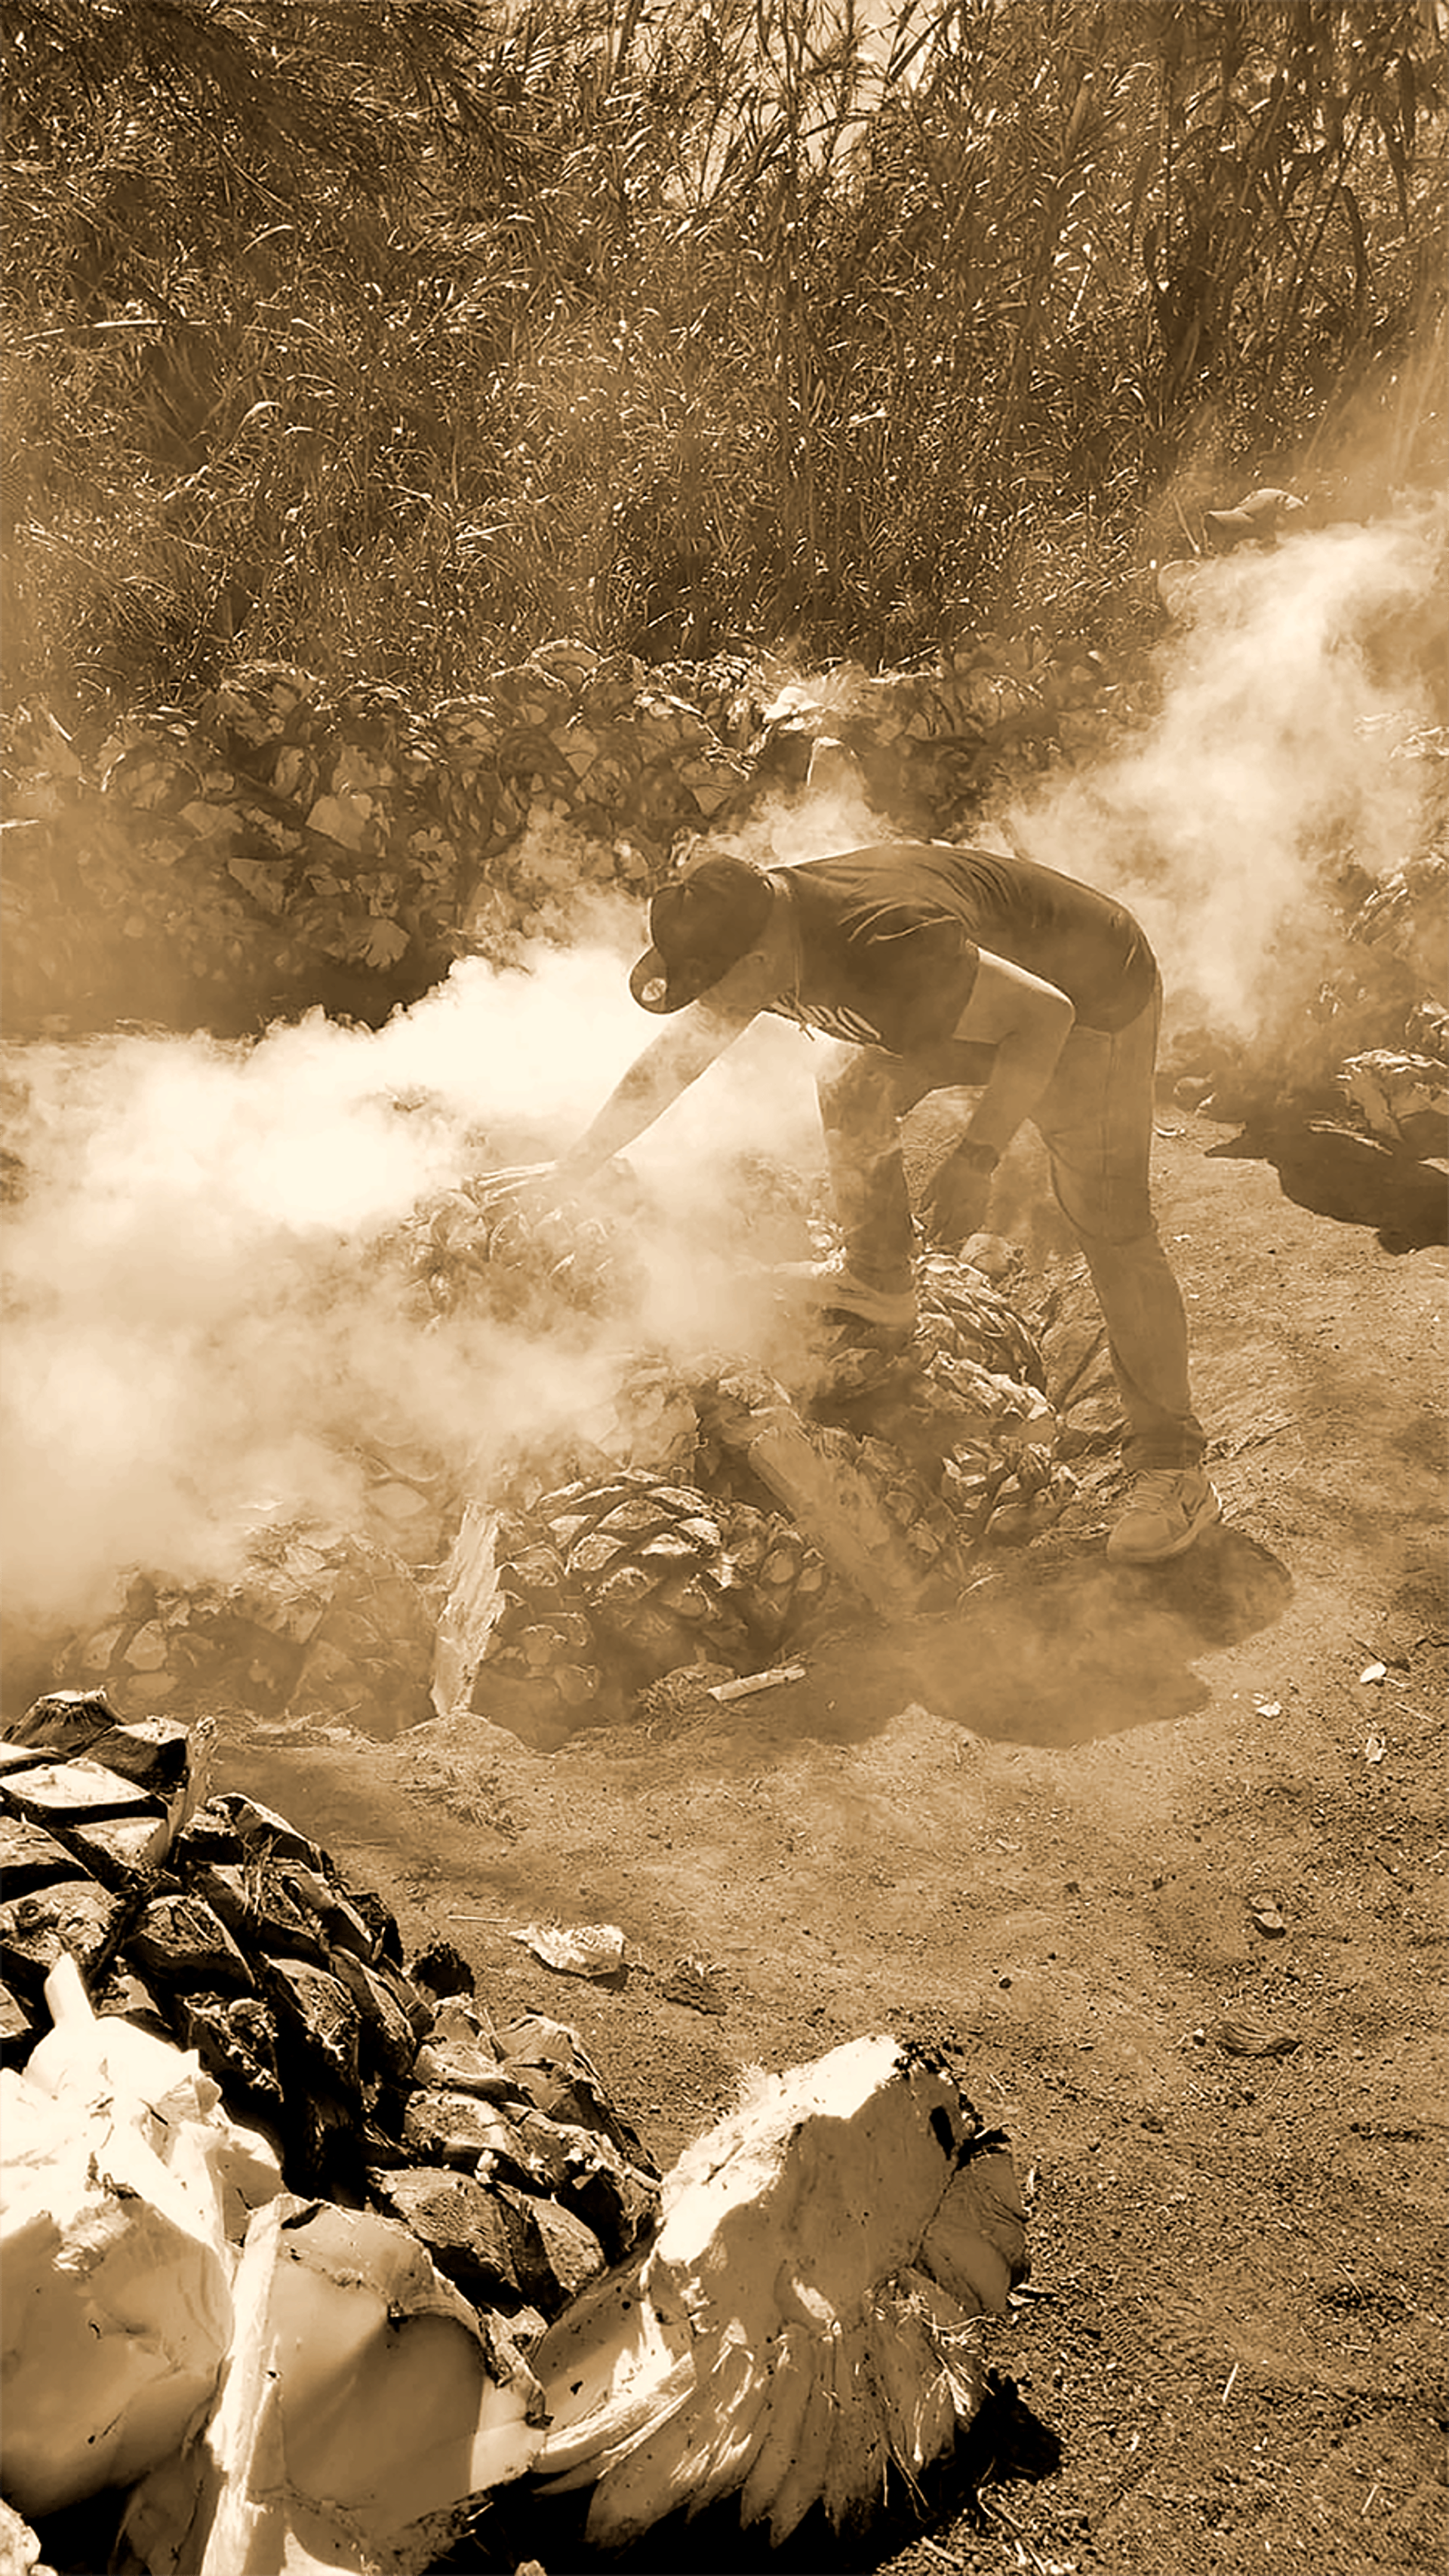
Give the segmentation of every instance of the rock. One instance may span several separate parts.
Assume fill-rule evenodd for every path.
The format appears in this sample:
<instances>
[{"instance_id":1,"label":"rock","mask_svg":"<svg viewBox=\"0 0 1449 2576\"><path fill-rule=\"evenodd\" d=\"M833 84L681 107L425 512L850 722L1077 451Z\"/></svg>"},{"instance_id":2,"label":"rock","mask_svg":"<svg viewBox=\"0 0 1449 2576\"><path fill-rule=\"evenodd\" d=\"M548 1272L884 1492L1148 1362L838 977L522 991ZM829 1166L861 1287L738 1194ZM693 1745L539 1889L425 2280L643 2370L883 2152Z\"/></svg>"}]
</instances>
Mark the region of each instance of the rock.
<instances>
[{"instance_id":1,"label":"rock","mask_svg":"<svg viewBox=\"0 0 1449 2576\"><path fill-rule=\"evenodd\" d=\"M524 2187L533 2183L549 2189L551 2179L514 2124L499 2107L473 2092L430 2086L410 2093L400 2135L411 2161L474 2172L486 2157L490 2174L496 2172Z\"/></svg>"},{"instance_id":2,"label":"rock","mask_svg":"<svg viewBox=\"0 0 1449 2576\"><path fill-rule=\"evenodd\" d=\"M519 2216L538 2232L541 2250L538 2272L529 2274L530 2296L548 2318L558 2314L593 2280L605 2270L607 2258L599 2238L576 2213L554 2200L538 2196L528 2200L499 2186L495 2197L514 2206Z\"/></svg>"},{"instance_id":3,"label":"rock","mask_svg":"<svg viewBox=\"0 0 1449 2576\"><path fill-rule=\"evenodd\" d=\"M360 2074L361 2012L343 1980L302 1961L275 1957L266 1964L265 1986L278 2020L279 2050L292 2058L301 2073L318 2077L345 2101L355 2101L361 2109Z\"/></svg>"},{"instance_id":4,"label":"rock","mask_svg":"<svg viewBox=\"0 0 1449 2576\"><path fill-rule=\"evenodd\" d=\"M278 2033L275 2013L261 1998L194 1990L177 1997L174 2008L177 2030L226 2097L256 2119L281 2127L286 2116L286 2099L278 2059Z\"/></svg>"},{"instance_id":5,"label":"rock","mask_svg":"<svg viewBox=\"0 0 1449 2576\"><path fill-rule=\"evenodd\" d=\"M38 2536L10 2504L0 2498L0 2576L52 2576L52 2571L41 2565L41 2544Z\"/></svg>"},{"instance_id":6,"label":"rock","mask_svg":"<svg viewBox=\"0 0 1449 2576\"><path fill-rule=\"evenodd\" d=\"M0 1983L0 2065L20 2065L27 2058L39 2033L39 2026L35 2011L27 2008L5 1983Z\"/></svg>"},{"instance_id":7,"label":"rock","mask_svg":"<svg viewBox=\"0 0 1449 2576\"><path fill-rule=\"evenodd\" d=\"M521 2193L486 2187L469 2174L440 2166L422 2166L373 2176L373 2187L382 2204L418 2237L439 2270L479 2307L508 2309L539 2302L540 2290L548 2290L550 2314L561 2304L558 2275L551 2263L537 2212L545 2210L564 2227L588 2236L579 2222ZM594 2269L602 2268L603 2256L593 2239Z\"/></svg>"},{"instance_id":8,"label":"rock","mask_svg":"<svg viewBox=\"0 0 1449 2576\"><path fill-rule=\"evenodd\" d=\"M127 1954L135 1961L144 1976L162 1989L196 1988L225 1993L253 1993L256 1985L250 1965L218 1916L199 1897L169 1892L151 1899L126 1937Z\"/></svg>"},{"instance_id":9,"label":"rock","mask_svg":"<svg viewBox=\"0 0 1449 2576\"><path fill-rule=\"evenodd\" d=\"M98 1975L117 1947L128 1922L128 1898L107 1891L92 1878L80 1875L73 1863L66 1862L56 1876L22 1894L0 1900L0 1975L24 2003L37 2003L47 1976L65 1956L74 1959L91 1975Z\"/></svg>"},{"instance_id":10,"label":"rock","mask_svg":"<svg viewBox=\"0 0 1449 2576\"><path fill-rule=\"evenodd\" d=\"M70 1864L64 1846L44 1827L17 1814L0 1811L0 1866L7 1895L12 1897L28 1892L54 1878L68 1873Z\"/></svg>"}]
</instances>

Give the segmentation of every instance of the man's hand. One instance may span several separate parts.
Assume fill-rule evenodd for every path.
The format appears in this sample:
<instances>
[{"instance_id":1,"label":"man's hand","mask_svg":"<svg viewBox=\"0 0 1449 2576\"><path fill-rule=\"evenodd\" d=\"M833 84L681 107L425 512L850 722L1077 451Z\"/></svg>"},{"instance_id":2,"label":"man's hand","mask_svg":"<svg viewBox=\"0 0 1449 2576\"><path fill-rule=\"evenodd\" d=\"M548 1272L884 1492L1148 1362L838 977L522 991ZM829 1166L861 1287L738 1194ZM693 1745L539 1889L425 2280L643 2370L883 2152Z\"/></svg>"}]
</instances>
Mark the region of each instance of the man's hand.
<instances>
[{"instance_id":1,"label":"man's hand","mask_svg":"<svg viewBox=\"0 0 1449 2576\"><path fill-rule=\"evenodd\" d=\"M514 1167L482 1175L476 1184L475 1193L480 1205L487 1211L497 1210L501 1214L512 1206L539 1213L557 1206L574 1192L560 1178L560 1167L554 1163L541 1163L530 1166Z\"/></svg>"},{"instance_id":2,"label":"man's hand","mask_svg":"<svg viewBox=\"0 0 1449 2576\"><path fill-rule=\"evenodd\" d=\"M585 1198L595 1199L594 1214L618 1213L632 1208L638 1197L638 1186L629 1164L619 1159L601 1163L593 1154L575 1149L557 1161L507 1169L479 1176L471 1192L485 1211L500 1222L514 1212L530 1223L575 1209L576 1203Z\"/></svg>"},{"instance_id":3,"label":"man's hand","mask_svg":"<svg viewBox=\"0 0 1449 2576\"><path fill-rule=\"evenodd\" d=\"M998 1159L992 1150L964 1140L941 1162L922 1194L921 1213L932 1246L953 1253L975 1233L986 1230L992 1184Z\"/></svg>"}]
</instances>

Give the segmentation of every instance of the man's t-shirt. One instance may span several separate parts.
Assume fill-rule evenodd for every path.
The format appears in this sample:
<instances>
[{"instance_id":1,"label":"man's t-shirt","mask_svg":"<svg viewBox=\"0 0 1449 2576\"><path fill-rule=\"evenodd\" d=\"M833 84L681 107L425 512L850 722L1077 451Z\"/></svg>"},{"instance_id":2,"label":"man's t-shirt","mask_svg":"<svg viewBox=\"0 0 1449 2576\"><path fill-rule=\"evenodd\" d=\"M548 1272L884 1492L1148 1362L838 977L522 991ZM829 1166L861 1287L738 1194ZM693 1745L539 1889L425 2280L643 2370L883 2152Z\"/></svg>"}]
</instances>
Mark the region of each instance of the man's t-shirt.
<instances>
[{"instance_id":1,"label":"man's t-shirt","mask_svg":"<svg viewBox=\"0 0 1449 2576\"><path fill-rule=\"evenodd\" d=\"M770 1007L829 1034L903 1055L948 1040L971 996L982 948L1064 992L1084 1027L1110 1032L1123 1028L1146 1006L1154 988L1157 967L1143 930L1123 907L1095 890L1037 864L984 850L887 843L784 868L800 930L801 974L798 992Z\"/></svg>"}]
</instances>

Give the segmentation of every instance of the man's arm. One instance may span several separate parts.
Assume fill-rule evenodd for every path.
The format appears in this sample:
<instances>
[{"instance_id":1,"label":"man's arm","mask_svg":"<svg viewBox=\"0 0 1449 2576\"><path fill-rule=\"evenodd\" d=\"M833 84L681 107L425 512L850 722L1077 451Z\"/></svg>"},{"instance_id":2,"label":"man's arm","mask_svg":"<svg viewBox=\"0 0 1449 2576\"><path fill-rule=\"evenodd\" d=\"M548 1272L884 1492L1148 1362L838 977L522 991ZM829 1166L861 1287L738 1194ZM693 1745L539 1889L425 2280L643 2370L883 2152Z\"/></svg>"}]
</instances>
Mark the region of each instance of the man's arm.
<instances>
[{"instance_id":1,"label":"man's arm","mask_svg":"<svg viewBox=\"0 0 1449 2576\"><path fill-rule=\"evenodd\" d=\"M1054 986L983 950L971 997L952 1034L956 1040L989 1045L996 1049L992 1070L968 1121L965 1141L983 1153L999 1157L1036 1106L1052 1078L1076 1015L1070 1000Z\"/></svg>"},{"instance_id":2,"label":"man's arm","mask_svg":"<svg viewBox=\"0 0 1449 2576\"><path fill-rule=\"evenodd\" d=\"M710 993L672 1017L667 1028L645 1048L619 1082L583 1136L556 1164L550 1179L550 1191L565 1195L580 1187L617 1154L648 1130L674 1101L724 1052L775 996L775 978L765 979L758 956L751 955L734 967Z\"/></svg>"},{"instance_id":3,"label":"man's arm","mask_svg":"<svg viewBox=\"0 0 1449 2576\"><path fill-rule=\"evenodd\" d=\"M921 1212L932 1241L953 1250L986 1225L992 1178L999 1157L1047 1089L1076 1016L1072 1005L1057 988L986 952L980 952L976 985L953 1034L957 1039L994 1048L992 1068L958 1145L940 1163L921 1196Z\"/></svg>"}]
</instances>

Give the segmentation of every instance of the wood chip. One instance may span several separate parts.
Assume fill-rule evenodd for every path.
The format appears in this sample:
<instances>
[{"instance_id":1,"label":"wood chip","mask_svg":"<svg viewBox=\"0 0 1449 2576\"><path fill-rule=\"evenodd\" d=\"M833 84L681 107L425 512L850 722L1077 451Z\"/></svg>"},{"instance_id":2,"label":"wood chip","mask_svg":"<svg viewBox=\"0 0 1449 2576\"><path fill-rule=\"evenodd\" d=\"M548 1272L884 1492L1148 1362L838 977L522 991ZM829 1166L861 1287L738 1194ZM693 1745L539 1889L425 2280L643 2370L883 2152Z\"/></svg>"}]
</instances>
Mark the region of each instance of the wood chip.
<instances>
[{"instance_id":1,"label":"wood chip","mask_svg":"<svg viewBox=\"0 0 1449 2576\"><path fill-rule=\"evenodd\" d=\"M1242 2057L1275 2058L1292 2054L1300 2044L1298 2035L1282 2031L1272 2031L1246 2021L1224 2019L1213 2025L1209 2034L1217 2046L1229 2054Z\"/></svg>"}]
</instances>

